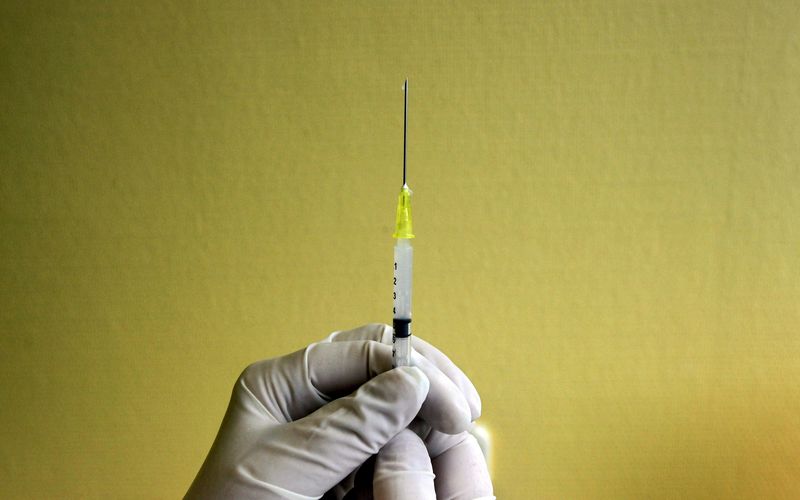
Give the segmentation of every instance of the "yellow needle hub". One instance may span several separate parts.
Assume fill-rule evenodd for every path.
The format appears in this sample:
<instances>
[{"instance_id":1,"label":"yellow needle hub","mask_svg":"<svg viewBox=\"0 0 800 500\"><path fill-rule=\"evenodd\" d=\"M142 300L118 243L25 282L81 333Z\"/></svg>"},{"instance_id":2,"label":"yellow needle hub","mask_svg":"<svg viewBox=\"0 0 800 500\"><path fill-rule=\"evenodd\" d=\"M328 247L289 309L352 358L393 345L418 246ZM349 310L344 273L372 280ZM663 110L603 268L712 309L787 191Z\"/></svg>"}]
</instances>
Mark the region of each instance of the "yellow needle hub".
<instances>
[{"instance_id":1,"label":"yellow needle hub","mask_svg":"<svg viewBox=\"0 0 800 500\"><path fill-rule=\"evenodd\" d=\"M396 228L393 237L407 239L414 238L412 226L411 204L410 200L412 192L407 185L403 185L398 198L398 202L396 214Z\"/></svg>"}]
</instances>

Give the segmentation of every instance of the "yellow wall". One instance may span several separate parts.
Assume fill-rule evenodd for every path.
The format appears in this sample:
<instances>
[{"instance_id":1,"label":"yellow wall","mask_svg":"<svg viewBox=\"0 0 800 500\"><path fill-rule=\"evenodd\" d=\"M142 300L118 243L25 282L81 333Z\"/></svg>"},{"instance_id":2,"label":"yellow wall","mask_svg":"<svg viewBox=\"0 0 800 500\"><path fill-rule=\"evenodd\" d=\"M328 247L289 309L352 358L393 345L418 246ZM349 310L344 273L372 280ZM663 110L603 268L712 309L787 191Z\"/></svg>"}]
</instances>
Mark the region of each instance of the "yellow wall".
<instances>
[{"instance_id":1,"label":"yellow wall","mask_svg":"<svg viewBox=\"0 0 800 500\"><path fill-rule=\"evenodd\" d=\"M236 376L248 362L299 348L335 329L390 319L391 234L401 166L402 78L411 77L409 176L415 192L415 331L442 348L472 377L484 397L485 421L494 431L496 489L500 498L799 498L800 487L800 7L793 1L752 2L644 1L519 2L497 5L415 2L107 2L2 2L0 19L0 497L176 497L186 490L212 441Z\"/></svg>"}]
</instances>

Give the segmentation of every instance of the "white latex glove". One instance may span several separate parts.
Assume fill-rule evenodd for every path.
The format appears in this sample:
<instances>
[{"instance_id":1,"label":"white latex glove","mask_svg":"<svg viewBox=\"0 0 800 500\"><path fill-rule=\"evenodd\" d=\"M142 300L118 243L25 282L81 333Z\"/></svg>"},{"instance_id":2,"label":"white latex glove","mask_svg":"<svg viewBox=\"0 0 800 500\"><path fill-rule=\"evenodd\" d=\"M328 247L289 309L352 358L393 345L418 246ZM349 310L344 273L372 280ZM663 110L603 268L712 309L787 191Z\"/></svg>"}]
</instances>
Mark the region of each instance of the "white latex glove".
<instances>
[{"instance_id":1,"label":"white latex glove","mask_svg":"<svg viewBox=\"0 0 800 500\"><path fill-rule=\"evenodd\" d=\"M445 355L418 338L414 342L414 367L391 369L391 328L385 325L367 325L355 330L331 334L326 340L289 355L249 365L236 382L230 403L214 444L186 497L191 498L315 499L330 491L340 497L356 486L356 471L375 454L373 481L375 499L379 499L492 498L492 487L481 451L472 436L464 432L480 412L480 398L469 380ZM407 429L417 415L428 425L415 420L413 427L425 437L425 441Z\"/></svg>"}]
</instances>

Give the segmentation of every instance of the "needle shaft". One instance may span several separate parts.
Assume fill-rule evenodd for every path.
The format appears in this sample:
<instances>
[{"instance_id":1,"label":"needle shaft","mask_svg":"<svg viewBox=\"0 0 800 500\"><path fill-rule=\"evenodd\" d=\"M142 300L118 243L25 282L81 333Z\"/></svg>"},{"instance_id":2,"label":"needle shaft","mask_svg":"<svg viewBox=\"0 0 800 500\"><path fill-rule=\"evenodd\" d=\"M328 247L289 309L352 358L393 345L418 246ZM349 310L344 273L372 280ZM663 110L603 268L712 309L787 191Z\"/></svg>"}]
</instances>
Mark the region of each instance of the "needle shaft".
<instances>
[{"instance_id":1,"label":"needle shaft","mask_svg":"<svg viewBox=\"0 0 800 500\"><path fill-rule=\"evenodd\" d=\"M406 168L407 146L407 133L408 99L408 79L406 79L404 85L404 128L403 151L403 185L406 186Z\"/></svg>"}]
</instances>

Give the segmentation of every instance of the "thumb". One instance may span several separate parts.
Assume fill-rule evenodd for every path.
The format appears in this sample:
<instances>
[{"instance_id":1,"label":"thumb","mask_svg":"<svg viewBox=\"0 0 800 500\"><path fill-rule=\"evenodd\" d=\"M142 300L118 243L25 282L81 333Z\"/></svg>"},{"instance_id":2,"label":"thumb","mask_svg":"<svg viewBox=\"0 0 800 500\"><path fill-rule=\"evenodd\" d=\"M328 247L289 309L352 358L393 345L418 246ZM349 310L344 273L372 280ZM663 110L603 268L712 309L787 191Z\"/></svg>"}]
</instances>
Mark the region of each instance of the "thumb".
<instances>
[{"instance_id":1,"label":"thumb","mask_svg":"<svg viewBox=\"0 0 800 500\"><path fill-rule=\"evenodd\" d=\"M402 499L435 500L436 496L431 460L424 442L411 430L405 429L392 439L382 448L377 457L373 479L373 490L375 500L398 500Z\"/></svg>"},{"instance_id":2,"label":"thumb","mask_svg":"<svg viewBox=\"0 0 800 500\"><path fill-rule=\"evenodd\" d=\"M261 449L270 459L263 463L269 465L262 473L267 482L293 492L309 496L322 495L338 483L411 423L419 411L431 385L423 372L415 367L402 367L380 374L363 385L355 393L329 403L308 416L288 424L272 428L261 438L263 445Z\"/></svg>"}]
</instances>

